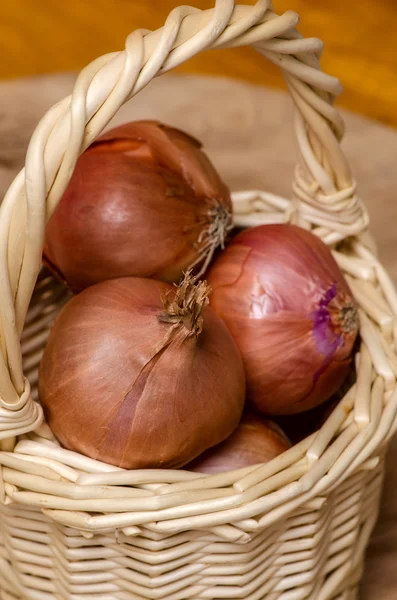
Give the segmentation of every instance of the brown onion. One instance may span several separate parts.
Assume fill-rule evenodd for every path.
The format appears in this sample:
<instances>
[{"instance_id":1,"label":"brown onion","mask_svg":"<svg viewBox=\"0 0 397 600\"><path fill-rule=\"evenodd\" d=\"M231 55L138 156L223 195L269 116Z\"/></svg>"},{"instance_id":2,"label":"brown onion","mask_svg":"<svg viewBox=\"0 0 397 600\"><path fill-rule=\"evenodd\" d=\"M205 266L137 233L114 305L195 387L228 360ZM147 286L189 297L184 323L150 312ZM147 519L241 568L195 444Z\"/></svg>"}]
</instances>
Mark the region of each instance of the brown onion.
<instances>
[{"instance_id":1,"label":"brown onion","mask_svg":"<svg viewBox=\"0 0 397 600\"><path fill-rule=\"evenodd\" d=\"M225 238L232 225L232 206L229 192L196 139L174 128L152 121L140 121L122 125L101 136L79 159L68 187L47 225L43 258L48 267L74 291L78 292L88 286L108 279L129 276L150 277L169 282L178 282L186 269L200 264L204 271L217 246L223 246Z\"/></svg>"},{"instance_id":2,"label":"brown onion","mask_svg":"<svg viewBox=\"0 0 397 600\"><path fill-rule=\"evenodd\" d=\"M253 465L268 462L290 448L291 444L280 427L274 421L261 419L253 414L245 414L239 425L229 438L215 447L208 450L184 469L208 474L212 474L239 469Z\"/></svg>"},{"instance_id":3,"label":"brown onion","mask_svg":"<svg viewBox=\"0 0 397 600\"><path fill-rule=\"evenodd\" d=\"M354 342L358 331L358 317L357 308L349 288L328 247L312 233L292 225L266 225L246 230L235 238L215 262L208 275L208 280L213 289L211 305L227 324L242 354L245 366L249 400L259 411L269 414L290 414L305 411L327 400L339 387L348 374Z\"/></svg>"},{"instance_id":4,"label":"brown onion","mask_svg":"<svg viewBox=\"0 0 397 600\"><path fill-rule=\"evenodd\" d=\"M88 288L69 302L60 313L52 330L40 365L39 380L40 398L52 431L64 447L122 468L180 467L231 434L240 421L245 395L244 369L238 350L224 323L209 307L203 312L208 302L209 289L205 282L194 284L188 274L178 289L150 279L128 278L108 281Z\"/></svg>"}]
</instances>

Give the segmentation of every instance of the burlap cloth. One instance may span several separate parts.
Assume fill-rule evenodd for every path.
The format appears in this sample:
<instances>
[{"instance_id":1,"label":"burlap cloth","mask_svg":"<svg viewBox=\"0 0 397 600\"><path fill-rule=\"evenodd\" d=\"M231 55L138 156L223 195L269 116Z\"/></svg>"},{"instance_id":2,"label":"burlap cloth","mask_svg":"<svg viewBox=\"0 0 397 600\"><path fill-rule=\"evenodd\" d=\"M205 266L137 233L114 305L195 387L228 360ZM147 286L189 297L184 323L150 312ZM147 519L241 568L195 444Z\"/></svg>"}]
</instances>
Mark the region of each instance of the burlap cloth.
<instances>
[{"instance_id":1,"label":"burlap cloth","mask_svg":"<svg viewBox=\"0 0 397 600\"><path fill-rule=\"evenodd\" d=\"M156 118L183 128L203 141L206 149L232 190L257 188L289 196L295 153L291 122L291 104L287 95L281 92L220 78L166 76L156 80L120 111L113 124L133 119ZM378 242L381 259L397 282L397 231L396 227L397 207L397 179L395 163L397 155L397 132L380 124L351 113L345 113L348 132L344 143L344 147L358 181L360 193L369 209L372 220L372 229ZM51 105L70 93L75 76L68 74L0 83L0 198L22 165L29 138L37 121ZM380 519L369 549L360 600L397 600L397 460L397 438L390 449L386 483Z\"/></svg>"}]
</instances>

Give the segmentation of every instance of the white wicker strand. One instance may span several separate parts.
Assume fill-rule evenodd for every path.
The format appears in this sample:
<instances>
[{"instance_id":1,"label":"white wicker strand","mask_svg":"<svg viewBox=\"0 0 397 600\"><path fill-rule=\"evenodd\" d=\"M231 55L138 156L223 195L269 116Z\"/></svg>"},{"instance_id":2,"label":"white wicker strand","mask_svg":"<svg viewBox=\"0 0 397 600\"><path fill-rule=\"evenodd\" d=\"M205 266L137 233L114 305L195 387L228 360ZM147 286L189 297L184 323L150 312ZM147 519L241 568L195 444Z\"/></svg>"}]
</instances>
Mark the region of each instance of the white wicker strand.
<instances>
[{"instance_id":1,"label":"white wicker strand","mask_svg":"<svg viewBox=\"0 0 397 600\"><path fill-rule=\"evenodd\" d=\"M313 89L307 84L296 78L288 77L289 86L294 89L299 96L306 101L306 103L314 109L328 121L332 124L333 130L337 136L338 140L342 139L344 134L345 128L343 120L340 114L333 105L323 98L315 93Z\"/></svg>"},{"instance_id":2,"label":"white wicker strand","mask_svg":"<svg viewBox=\"0 0 397 600\"><path fill-rule=\"evenodd\" d=\"M327 92L335 96L339 95L341 93L342 89L340 81L335 77L326 74L317 69L303 63L296 58L295 57L266 51L258 47L258 51L262 54L269 60L281 68L285 72L314 87Z\"/></svg>"},{"instance_id":3,"label":"white wicker strand","mask_svg":"<svg viewBox=\"0 0 397 600\"><path fill-rule=\"evenodd\" d=\"M332 163L338 176L337 184L344 189L351 187L351 174L345 159L341 153L338 141L332 129L330 129L328 121L318 112L317 106L313 107L307 100L312 100L312 95L301 96L300 92L301 88L294 82L300 82L300 80L287 74L285 77L289 91L293 98L296 107L301 114L305 123L311 130L315 131L323 146L327 148L327 151L330 155ZM336 189L333 185L329 187L331 193L336 194Z\"/></svg>"},{"instance_id":4,"label":"white wicker strand","mask_svg":"<svg viewBox=\"0 0 397 600\"><path fill-rule=\"evenodd\" d=\"M16 180L17 184L15 188L11 186L3 201L9 208L10 217L15 207L18 211L18 204L26 195L27 217L27 223L21 223L21 227L25 228L25 244L23 260L19 270L19 277L15 305L16 336L12 343L17 344L20 337L28 308L29 299L41 267L41 257L44 238L45 216L46 208L42 200L46 193L47 180L45 171L42 166L45 148L42 140L49 136L56 120L63 113L64 107L69 105L68 98L51 108L41 121L32 136L27 152L25 166L25 171L22 171L22 179L20 183L25 185L22 189L18 189L19 175ZM0 224L4 221L1 213L2 205L0 209Z\"/></svg>"},{"instance_id":5,"label":"white wicker strand","mask_svg":"<svg viewBox=\"0 0 397 600\"><path fill-rule=\"evenodd\" d=\"M257 0L255 4L246 16L239 19L235 17L236 9L235 6L229 22L229 25L218 37L213 43L211 48L217 48L224 45L231 46L229 45L240 39L253 27L260 27L260 23L267 21L271 12L271 0Z\"/></svg>"},{"instance_id":6,"label":"white wicker strand","mask_svg":"<svg viewBox=\"0 0 397 600\"><path fill-rule=\"evenodd\" d=\"M251 28L233 39L227 29L214 43L211 48L216 48L237 47L245 45L253 45L257 42L268 41L275 38L287 36L288 32L298 25L299 21L299 17L296 12L288 10L282 15L277 15L270 10L268 10L263 17L259 19L257 14L256 22L252 22ZM235 10L237 13L238 6Z\"/></svg>"},{"instance_id":7,"label":"white wicker strand","mask_svg":"<svg viewBox=\"0 0 397 600\"><path fill-rule=\"evenodd\" d=\"M75 163L82 150L87 119L86 110L86 98L90 84L92 79L109 60L108 56L104 56L94 61L84 69L80 73L75 83L70 103L70 133L69 142L59 167L56 179L47 194L47 202L48 206L52 206L52 199L54 196L59 197L63 194L65 188L72 174ZM45 190L44 195L46 194L47 190Z\"/></svg>"}]
</instances>

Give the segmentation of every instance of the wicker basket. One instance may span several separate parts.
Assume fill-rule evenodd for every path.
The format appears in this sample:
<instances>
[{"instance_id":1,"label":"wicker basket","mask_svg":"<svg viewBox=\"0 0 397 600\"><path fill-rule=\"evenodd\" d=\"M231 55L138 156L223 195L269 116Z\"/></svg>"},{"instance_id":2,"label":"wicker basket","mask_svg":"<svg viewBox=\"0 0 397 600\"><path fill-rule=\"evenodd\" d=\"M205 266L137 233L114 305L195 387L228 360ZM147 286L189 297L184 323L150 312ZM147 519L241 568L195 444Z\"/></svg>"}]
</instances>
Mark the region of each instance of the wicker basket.
<instances>
[{"instance_id":1,"label":"wicker basket","mask_svg":"<svg viewBox=\"0 0 397 600\"><path fill-rule=\"evenodd\" d=\"M0 599L131 600L153 599L170 600L238 598L249 600L348 600L356 598L365 548L377 517L386 445L397 426L397 395L396 390L397 294L377 258L367 229L368 219L339 144L343 134L343 122L332 104L341 87L338 80L322 73L317 62L323 45L318 39L304 39L294 30L299 18L292 11L277 17L267 0L260 0L253 6L234 6L233 0L218 0L214 9L203 12L189 7L176 8L158 32L137 31L128 36L125 52L109 54L94 61L79 76L72 95L52 108L39 124L31 140L24 169L11 186L0 208L0 442ZM51 323L67 297L63 287L40 269L45 224L67 184L79 154L94 140L122 105L153 79L206 48L249 45L281 68L296 108L295 122L299 154L291 201L258 191L239 192L233 195L237 223L242 226L292 221L311 229L331 246L361 307L361 346L356 360L357 380L320 431L267 464L211 477L182 471L146 470L127 472L62 449L53 438L37 401L37 368Z\"/></svg>"}]
</instances>

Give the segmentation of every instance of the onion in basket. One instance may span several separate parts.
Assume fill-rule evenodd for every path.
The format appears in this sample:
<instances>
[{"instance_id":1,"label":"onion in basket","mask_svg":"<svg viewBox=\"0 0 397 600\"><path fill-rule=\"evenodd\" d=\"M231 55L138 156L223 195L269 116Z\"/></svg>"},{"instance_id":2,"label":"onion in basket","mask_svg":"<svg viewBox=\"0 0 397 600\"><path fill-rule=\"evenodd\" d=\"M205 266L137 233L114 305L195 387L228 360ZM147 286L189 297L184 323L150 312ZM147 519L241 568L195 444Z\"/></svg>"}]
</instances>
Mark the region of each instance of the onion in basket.
<instances>
[{"instance_id":1,"label":"onion in basket","mask_svg":"<svg viewBox=\"0 0 397 600\"><path fill-rule=\"evenodd\" d=\"M40 397L51 429L63 446L104 462L125 468L180 467L193 459L208 448L223 441L237 427L242 413L245 395L244 370L240 354L226 326L211 308L207 308L209 289L205 282L195 283L188 273L178 288L153 280L138 278L125 278L104 282L88 288L69 302L60 313L50 334L40 367L39 378Z\"/></svg>"},{"instance_id":2,"label":"onion in basket","mask_svg":"<svg viewBox=\"0 0 397 600\"><path fill-rule=\"evenodd\" d=\"M358 331L358 312L350 290L328 247L312 233L292 225L265 225L247 230L235 237L227 248L216 260L208 275L208 280L213 289L211 305L226 322L242 354L245 365L249 400L259 411L269 414L290 414L305 411L327 400L340 386L348 373L355 339Z\"/></svg>"},{"instance_id":3,"label":"onion in basket","mask_svg":"<svg viewBox=\"0 0 397 600\"><path fill-rule=\"evenodd\" d=\"M229 192L197 140L178 130L153 121L130 122L112 130L100 137L79 159L68 187L47 225L43 258L48 267L76 293L88 286L108 279L129 276L149 277L168 282L178 282L186 269L199 266L205 269L217 246L223 246L226 236L232 225L232 206Z\"/></svg>"},{"instance_id":4,"label":"onion in basket","mask_svg":"<svg viewBox=\"0 0 397 600\"><path fill-rule=\"evenodd\" d=\"M268 462L290 448L292 444L278 425L269 419L262 419L251 413L246 413L237 428L230 437L215 447L208 450L191 463L184 469L209 474L213 474L237 469L249 466Z\"/></svg>"}]
</instances>

